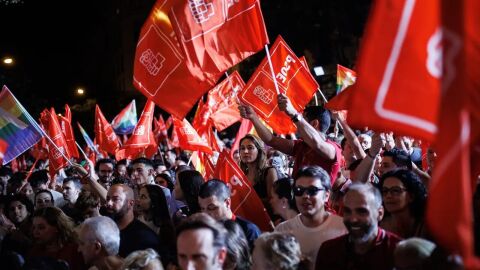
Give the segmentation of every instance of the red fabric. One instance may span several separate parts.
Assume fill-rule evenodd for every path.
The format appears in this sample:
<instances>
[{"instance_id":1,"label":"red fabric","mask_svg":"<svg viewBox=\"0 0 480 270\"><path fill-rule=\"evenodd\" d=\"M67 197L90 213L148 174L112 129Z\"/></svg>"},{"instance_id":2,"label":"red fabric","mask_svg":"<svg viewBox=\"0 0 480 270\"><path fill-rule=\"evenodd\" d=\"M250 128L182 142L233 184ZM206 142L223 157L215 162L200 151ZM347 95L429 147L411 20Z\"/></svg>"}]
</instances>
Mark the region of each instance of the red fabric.
<instances>
[{"instance_id":1,"label":"red fabric","mask_svg":"<svg viewBox=\"0 0 480 270\"><path fill-rule=\"evenodd\" d=\"M8 146L8 143L2 139L0 139L0 163L2 163L3 162L4 154L7 150Z\"/></svg>"},{"instance_id":2,"label":"red fabric","mask_svg":"<svg viewBox=\"0 0 480 270\"><path fill-rule=\"evenodd\" d=\"M278 85L280 93L285 93L290 99L295 109L301 112L319 87L319 86L313 77L282 38L279 36L273 45L270 49L271 60ZM267 59L265 58L254 73L243 90L239 95L240 100L244 103L250 105L265 122L278 134L286 134L295 133L296 127L288 116L278 109L277 96L270 68Z\"/></svg>"},{"instance_id":3,"label":"red fabric","mask_svg":"<svg viewBox=\"0 0 480 270\"><path fill-rule=\"evenodd\" d=\"M439 244L451 252L461 254L467 269L480 269L480 261L474 256L474 240L472 200L473 187L476 183L479 164L478 159L480 154L475 148L480 140L480 73L478 67L480 63L480 38L478 14L480 7L480 2L472 0L454 1L442 1L442 17L443 29L449 29L443 39L443 59L447 61L443 63L445 73L442 78L443 95L440 103L439 130L435 145L438 156L431 181L427 206L427 223L432 234ZM459 44L460 49L456 48L454 44Z\"/></svg>"},{"instance_id":4,"label":"red fabric","mask_svg":"<svg viewBox=\"0 0 480 270\"><path fill-rule=\"evenodd\" d=\"M335 147L336 156L334 160L327 160L319 155L312 149L302 140L296 140L294 143L294 152L293 156L295 157L294 165L292 175L294 178L298 170L304 166L312 165L316 165L322 167L330 176L332 186L336 179L337 175L341 168L342 152L340 146L336 143L329 140L325 141Z\"/></svg>"},{"instance_id":5,"label":"red fabric","mask_svg":"<svg viewBox=\"0 0 480 270\"><path fill-rule=\"evenodd\" d=\"M98 145L98 149L109 153L114 155L118 149L120 145L119 144L119 140L112 127L105 117L101 111L99 106L96 104L95 119L95 124L94 128L95 134L95 140Z\"/></svg>"},{"instance_id":6,"label":"red fabric","mask_svg":"<svg viewBox=\"0 0 480 270\"><path fill-rule=\"evenodd\" d=\"M70 153L72 157L79 158L79 153L76 144L73 130L71 124L70 119L69 121L67 117L61 116L59 114L58 119L59 123L62 131L65 137L69 152ZM70 118L71 120L71 115Z\"/></svg>"},{"instance_id":7,"label":"red fabric","mask_svg":"<svg viewBox=\"0 0 480 270\"><path fill-rule=\"evenodd\" d=\"M133 159L137 158L141 155L145 155L145 157L150 158L157 152L157 145L152 129L152 122L154 119L154 110L155 106L154 101L148 100L137 124L130 137L126 143L117 151L116 155L116 159L119 160L127 158L128 159Z\"/></svg>"},{"instance_id":8,"label":"red fabric","mask_svg":"<svg viewBox=\"0 0 480 270\"><path fill-rule=\"evenodd\" d=\"M235 123L241 120L238 108L237 95L238 92L245 87L245 83L238 72L235 71L209 92L207 99L207 103L211 110L210 118L213 124L218 131L221 131Z\"/></svg>"},{"instance_id":9,"label":"red fabric","mask_svg":"<svg viewBox=\"0 0 480 270\"><path fill-rule=\"evenodd\" d=\"M213 154L212 150L206 141L204 141L186 119L180 120L174 117L173 119L175 132L178 136L179 143L179 147L185 150L198 151L203 152L209 154Z\"/></svg>"},{"instance_id":10,"label":"red fabric","mask_svg":"<svg viewBox=\"0 0 480 270\"><path fill-rule=\"evenodd\" d=\"M198 102L196 111L193 120L192 125L195 130L200 134L204 133L206 131L209 120L210 114L211 114L211 110L208 105L208 103L205 103L201 97Z\"/></svg>"},{"instance_id":11,"label":"red fabric","mask_svg":"<svg viewBox=\"0 0 480 270\"><path fill-rule=\"evenodd\" d=\"M215 168L209 157L207 155L203 155L203 163L205 167L205 172L204 179L207 180L214 178Z\"/></svg>"},{"instance_id":12,"label":"red fabric","mask_svg":"<svg viewBox=\"0 0 480 270\"><path fill-rule=\"evenodd\" d=\"M188 69L199 79L214 84L227 69L237 64L244 59L262 49L264 45L269 43L260 7L259 0L213 1L197 1L177 0L173 5L169 15L178 40L185 56Z\"/></svg>"},{"instance_id":13,"label":"red fabric","mask_svg":"<svg viewBox=\"0 0 480 270\"><path fill-rule=\"evenodd\" d=\"M175 36L169 19L166 15L174 1L172 0L157 0L142 28L136 49L134 61L134 71L133 80L134 86L148 98L152 100L160 107L171 114L179 118L183 118L190 110L201 96L213 86L215 82L207 83L196 78L189 71L185 63L184 57Z\"/></svg>"},{"instance_id":14,"label":"red fabric","mask_svg":"<svg viewBox=\"0 0 480 270\"><path fill-rule=\"evenodd\" d=\"M51 139L55 146L48 140L49 163L49 167L51 172L56 171L67 166L68 162L63 155L70 159L70 154L68 149L68 145L58 122L57 116L54 109L51 108L50 112L46 111L45 119L49 119L47 123L43 123L47 128L46 132Z\"/></svg>"},{"instance_id":15,"label":"red fabric","mask_svg":"<svg viewBox=\"0 0 480 270\"><path fill-rule=\"evenodd\" d=\"M71 111L69 105L67 104L65 104L65 112L64 114L66 119L71 123L72 119Z\"/></svg>"},{"instance_id":16,"label":"red fabric","mask_svg":"<svg viewBox=\"0 0 480 270\"><path fill-rule=\"evenodd\" d=\"M355 85L356 90L353 96L349 120L352 126L359 127L367 126L372 129L379 131L393 131L397 134L407 135L431 141L437 129L436 123L437 117L440 83L437 75L432 75L441 72L436 58L442 46L436 45L433 35L439 27L439 1L378 1L374 2L359 55L357 70L358 78Z\"/></svg>"},{"instance_id":17,"label":"red fabric","mask_svg":"<svg viewBox=\"0 0 480 270\"><path fill-rule=\"evenodd\" d=\"M248 180L239 167L231 157L228 151L224 150L218 158L215 170L214 177L223 181L228 185L231 190L231 208L233 213L246 219L254 223L263 231L272 231L271 221L264 207L262 202L251 185Z\"/></svg>"},{"instance_id":18,"label":"red fabric","mask_svg":"<svg viewBox=\"0 0 480 270\"><path fill-rule=\"evenodd\" d=\"M167 140L168 148L171 149L175 148L180 147L180 145L179 138L177 132L175 128L174 127L171 136L171 138Z\"/></svg>"},{"instance_id":19,"label":"red fabric","mask_svg":"<svg viewBox=\"0 0 480 270\"><path fill-rule=\"evenodd\" d=\"M233 154L235 150L239 149L239 145L240 141L245 135L250 134L251 134L253 129L254 129L253 124L250 120L245 119L241 119L241 124L237 133L233 144L231 148L231 152L232 156L233 159Z\"/></svg>"}]
</instances>

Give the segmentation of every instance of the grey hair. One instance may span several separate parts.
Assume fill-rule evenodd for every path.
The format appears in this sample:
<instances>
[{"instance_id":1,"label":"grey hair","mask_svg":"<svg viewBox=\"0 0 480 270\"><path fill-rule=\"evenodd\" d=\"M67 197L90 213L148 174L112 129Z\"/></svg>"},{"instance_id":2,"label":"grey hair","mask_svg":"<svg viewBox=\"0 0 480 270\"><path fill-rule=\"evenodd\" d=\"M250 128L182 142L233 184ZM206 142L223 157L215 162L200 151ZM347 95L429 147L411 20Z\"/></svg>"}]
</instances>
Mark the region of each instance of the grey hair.
<instances>
[{"instance_id":1,"label":"grey hair","mask_svg":"<svg viewBox=\"0 0 480 270\"><path fill-rule=\"evenodd\" d=\"M122 266L120 269L125 270L137 270L143 269L149 265L152 261L158 260L158 266L157 270L162 270L164 269L160 261L160 257L156 251L151 248L147 248L149 249L135 251L131 253L126 257Z\"/></svg>"},{"instance_id":2,"label":"grey hair","mask_svg":"<svg viewBox=\"0 0 480 270\"><path fill-rule=\"evenodd\" d=\"M304 256L302 254L299 243L293 235L286 233L272 232L274 233L264 233L257 238L255 242L255 249L260 249L264 257L269 268L282 270L293 269L299 269L299 266L306 263Z\"/></svg>"},{"instance_id":3,"label":"grey hair","mask_svg":"<svg viewBox=\"0 0 480 270\"><path fill-rule=\"evenodd\" d=\"M362 184L364 183L354 183L348 187L347 193L351 191L355 191L361 194L370 194L373 196L376 208L377 207L381 207L382 205L382 196L378 188L374 187L372 184L368 183Z\"/></svg>"},{"instance_id":4,"label":"grey hair","mask_svg":"<svg viewBox=\"0 0 480 270\"><path fill-rule=\"evenodd\" d=\"M396 258L399 257L403 257L412 259L421 264L423 262L429 258L436 246L433 242L423 239L414 237L400 241L397 245L394 252Z\"/></svg>"},{"instance_id":5,"label":"grey hair","mask_svg":"<svg viewBox=\"0 0 480 270\"><path fill-rule=\"evenodd\" d=\"M112 219L103 216L87 218L81 225L81 229L89 232L91 237L100 242L103 248L104 248L108 255L117 255L119 250L120 240L120 231L116 223Z\"/></svg>"}]
</instances>

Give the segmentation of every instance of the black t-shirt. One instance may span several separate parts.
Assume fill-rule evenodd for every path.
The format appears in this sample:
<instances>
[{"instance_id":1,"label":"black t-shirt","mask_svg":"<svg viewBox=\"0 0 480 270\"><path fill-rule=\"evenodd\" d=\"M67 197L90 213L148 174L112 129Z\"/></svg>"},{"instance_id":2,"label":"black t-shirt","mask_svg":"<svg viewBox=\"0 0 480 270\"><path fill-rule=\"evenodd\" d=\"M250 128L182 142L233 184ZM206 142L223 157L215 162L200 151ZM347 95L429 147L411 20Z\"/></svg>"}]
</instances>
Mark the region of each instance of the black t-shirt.
<instances>
[{"instance_id":1,"label":"black t-shirt","mask_svg":"<svg viewBox=\"0 0 480 270\"><path fill-rule=\"evenodd\" d=\"M134 219L127 227L120 231L120 241L119 256L124 258L134 251L147 249L148 248L152 248L158 252L160 241L159 243L159 238L155 232L150 229L147 225L136 219Z\"/></svg>"}]
</instances>

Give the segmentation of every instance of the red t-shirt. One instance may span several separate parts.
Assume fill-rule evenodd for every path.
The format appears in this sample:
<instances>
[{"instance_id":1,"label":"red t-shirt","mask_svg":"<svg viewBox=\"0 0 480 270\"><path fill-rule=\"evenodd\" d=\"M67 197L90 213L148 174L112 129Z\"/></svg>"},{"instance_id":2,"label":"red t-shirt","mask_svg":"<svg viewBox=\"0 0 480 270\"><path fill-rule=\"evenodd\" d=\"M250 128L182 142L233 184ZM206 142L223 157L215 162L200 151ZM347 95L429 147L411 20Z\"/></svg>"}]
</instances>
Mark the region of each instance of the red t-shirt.
<instances>
[{"instance_id":1,"label":"red t-shirt","mask_svg":"<svg viewBox=\"0 0 480 270\"><path fill-rule=\"evenodd\" d=\"M304 141L300 139L301 140L295 140L294 143L293 155L295 159L294 164L292 175L294 177L299 169L305 166L312 165L316 165L322 167L330 176L332 186L336 179L337 175L340 170L341 161L342 155L340 146L336 143L327 139L326 142L332 145L335 149L336 155L334 160L328 160L322 157L311 148Z\"/></svg>"},{"instance_id":2,"label":"red t-shirt","mask_svg":"<svg viewBox=\"0 0 480 270\"><path fill-rule=\"evenodd\" d=\"M379 228L377 236L374 244L366 254L359 255L354 252L353 244L349 239L349 234L344 235L334 239L329 240L323 243L318 252L315 267L315 269L344 270L360 270L364 269L375 270L391 270L394 266L394 260L393 253L398 242L401 241L401 238L392 233Z\"/></svg>"}]
</instances>

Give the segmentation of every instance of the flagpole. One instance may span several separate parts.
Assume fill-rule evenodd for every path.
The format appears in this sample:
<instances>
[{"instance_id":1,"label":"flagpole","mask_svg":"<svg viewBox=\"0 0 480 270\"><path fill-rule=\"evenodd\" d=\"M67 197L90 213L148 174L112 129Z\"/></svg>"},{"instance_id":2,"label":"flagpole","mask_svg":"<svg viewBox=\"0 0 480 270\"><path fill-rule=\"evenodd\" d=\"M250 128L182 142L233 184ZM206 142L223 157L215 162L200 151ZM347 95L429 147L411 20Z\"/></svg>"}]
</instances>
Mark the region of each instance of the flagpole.
<instances>
[{"instance_id":1,"label":"flagpole","mask_svg":"<svg viewBox=\"0 0 480 270\"><path fill-rule=\"evenodd\" d=\"M274 83L277 95L281 94L280 93L277 81L274 73L273 66L268 48L267 44L266 46L265 44L265 48L268 61L271 72L271 73Z\"/></svg>"},{"instance_id":2,"label":"flagpole","mask_svg":"<svg viewBox=\"0 0 480 270\"><path fill-rule=\"evenodd\" d=\"M315 100L315 106L318 106L318 98L315 92L314 96Z\"/></svg>"},{"instance_id":3,"label":"flagpole","mask_svg":"<svg viewBox=\"0 0 480 270\"><path fill-rule=\"evenodd\" d=\"M85 159L88 159L88 157L84 151L83 150L78 143L78 142L75 141L75 142L77 146L81 152Z\"/></svg>"},{"instance_id":4,"label":"flagpole","mask_svg":"<svg viewBox=\"0 0 480 270\"><path fill-rule=\"evenodd\" d=\"M321 95L325 103L328 103L328 101L323 93L320 88L317 88L318 91Z\"/></svg>"},{"instance_id":5,"label":"flagpole","mask_svg":"<svg viewBox=\"0 0 480 270\"><path fill-rule=\"evenodd\" d=\"M25 115L34 126L34 127L42 133L42 135L46 137L49 141L56 149L68 163L71 167L73 164L67 156L66 158L66 156L53 141L47 134L38 124L33 118L25 109L19 102L18 103L25 112L26 112Z\"/></svg>"}]
</instances>

